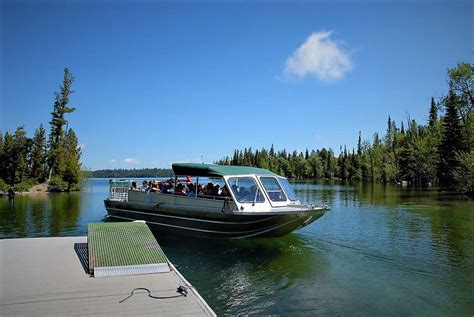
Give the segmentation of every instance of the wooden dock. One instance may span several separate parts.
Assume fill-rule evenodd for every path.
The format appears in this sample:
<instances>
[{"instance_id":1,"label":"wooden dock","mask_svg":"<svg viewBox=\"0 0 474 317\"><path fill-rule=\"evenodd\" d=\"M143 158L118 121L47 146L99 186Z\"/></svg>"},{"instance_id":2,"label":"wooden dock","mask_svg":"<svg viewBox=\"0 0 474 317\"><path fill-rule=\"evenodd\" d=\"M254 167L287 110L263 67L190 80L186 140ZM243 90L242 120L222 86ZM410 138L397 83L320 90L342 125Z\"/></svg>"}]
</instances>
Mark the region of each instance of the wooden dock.
<instances>
[{"instance_id":1,"label":"wooden dock","mask_svg":"<svg viewBox=\"0 0 474 317\"><path fill-rule=\"evenodd\" d=\"M170 272L127 276L94 278L88 274L87 237L60 237L58 238L37 238L0 240L0 316L137 316L215 316L214 312L205 302L198 293L170 263ZM124 299L128 297L134 288L147 288L155 297L174 297L165 299L156 299L149 297L147 292L142 290L135 291L133 296L120 303ZM187 291L186 297L177 292L178 286L184 286Z\"/></svg>"}]
</instances>

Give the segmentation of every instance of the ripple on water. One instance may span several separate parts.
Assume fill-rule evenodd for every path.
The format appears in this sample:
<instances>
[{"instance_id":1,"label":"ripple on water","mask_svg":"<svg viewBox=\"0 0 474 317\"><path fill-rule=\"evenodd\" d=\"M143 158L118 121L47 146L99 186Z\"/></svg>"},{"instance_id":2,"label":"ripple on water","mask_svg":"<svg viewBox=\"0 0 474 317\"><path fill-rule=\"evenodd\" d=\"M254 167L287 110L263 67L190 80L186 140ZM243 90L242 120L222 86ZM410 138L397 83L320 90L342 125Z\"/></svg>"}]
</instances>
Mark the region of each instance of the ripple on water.
<instances>
[{"instance_id":1,"label":"ripple on water","mask_svg":"<svg viewBox=\"0 0 474 317\"><path fill-rule=\"evenodd\" d=\"M419 191L393 186L346 184L325 184L299 183L294 185L301 201L315 203L327 202L331 209L322 218L297 232L282 238L238 241L204 240L176 237L168 239L159 235L159 241L170 259L219 315L255 314L304 315L362 315L372 316L399 315L471 316L474 309L472 287L474 280L474 201L451 196L446 199L434 191ZM107 180L94 180L88 192L77 195L46 195L41 198L18 197L13 203L0 198L0 238L44 236L85 235L88 223L102 221L105 213L103 200L107 194Z\"/></svg>"}]
</instances>

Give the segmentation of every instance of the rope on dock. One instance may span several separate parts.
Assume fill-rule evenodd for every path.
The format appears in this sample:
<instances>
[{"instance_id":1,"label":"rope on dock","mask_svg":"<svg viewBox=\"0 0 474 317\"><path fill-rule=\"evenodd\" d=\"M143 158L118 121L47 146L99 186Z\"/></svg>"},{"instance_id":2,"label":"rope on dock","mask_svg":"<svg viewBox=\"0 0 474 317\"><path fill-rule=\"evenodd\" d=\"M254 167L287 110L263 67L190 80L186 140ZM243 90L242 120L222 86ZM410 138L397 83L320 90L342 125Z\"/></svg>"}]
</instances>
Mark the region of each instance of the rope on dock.
<instances>
[{"instance_id":1,"label":"rope on dock","mask_svg":"<svg viewBox=\"0 0 474 317\"><path fill-rule=\"evenodd\" d=\"M119 302L120 303L122 303L127 300L133 296L135 291L138 290L143 290L148 292L148 297L155 299L168 299L175 298L183 296L186 297L188 293L187 288L188 287L183 286L179 286L176 292L180 295L166 296L159 297L161 296L155 296L151 295L151 291L149 289L145 288L134 288L131 292L131 294Z\"/></svg>"}]
</instances>

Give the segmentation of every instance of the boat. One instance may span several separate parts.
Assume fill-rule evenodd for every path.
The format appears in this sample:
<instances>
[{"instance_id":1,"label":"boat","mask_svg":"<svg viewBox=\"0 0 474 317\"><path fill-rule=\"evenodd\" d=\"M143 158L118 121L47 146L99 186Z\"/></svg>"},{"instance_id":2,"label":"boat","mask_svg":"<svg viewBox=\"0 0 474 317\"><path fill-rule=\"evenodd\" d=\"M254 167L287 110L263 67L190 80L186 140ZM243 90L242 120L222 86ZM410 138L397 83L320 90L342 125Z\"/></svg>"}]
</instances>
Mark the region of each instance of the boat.
<instances>
[{"instance_id":1,"label":"boat","mask_svg":"<svg viewBox=\"0 0 474 317\"><path fill-rule=\"evenodd\" d=\"M213 238L228 238L232 239L282 236L310 224L325 214L329 209L327 205L301 204L287 179L266 169L251 167L193 163L173 163L172 167L175 177L159 182L149 182L147 188L138 188L137 181L110 179L109 197L104 201L109 218L117 220L144 220L153 231Z\"/></svg>"}]
</instances>

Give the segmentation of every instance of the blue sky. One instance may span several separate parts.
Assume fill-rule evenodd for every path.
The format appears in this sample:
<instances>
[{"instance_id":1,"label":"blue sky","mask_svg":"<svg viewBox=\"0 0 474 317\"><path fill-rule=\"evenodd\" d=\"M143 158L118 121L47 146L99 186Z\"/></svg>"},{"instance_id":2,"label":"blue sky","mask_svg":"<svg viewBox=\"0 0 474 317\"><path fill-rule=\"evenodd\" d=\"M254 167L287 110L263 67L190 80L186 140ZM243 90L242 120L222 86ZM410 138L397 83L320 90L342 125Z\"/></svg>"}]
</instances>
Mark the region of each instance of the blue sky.
<instances>
[{"instance_id":1,"label":"blue sky","mask_svg":"<svg viewBox=\"0 0 474 317\"><path fill-rule=\"evenodd\" d=\"M1 8L1 101L1 132L12 131L23 123L31 136L40 123L48 127L55 92L59 89L65 67L69 67L76 80L70 104L78 109L68 116L69 126L75 130L83 149L82 164L91 169L114 168L169 167L171 162L204 160L210 162L232 153L234 148L269 148L273 142L276 149L299 150L330 147L338 154L340 145L355 146L359 129L365 139L371 139L374 132L384 133L388 114L399 123L409 117L425 124L431 96L439 97L447 92L446 70L461 61L472 62L473 32L473 4L469 1L426 2L406 1L401 3L368 1L290 3L286 2L166 2L144 1L137 2L85 1L1 1Z\"/></svg>"}]
</instances>

